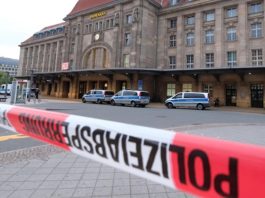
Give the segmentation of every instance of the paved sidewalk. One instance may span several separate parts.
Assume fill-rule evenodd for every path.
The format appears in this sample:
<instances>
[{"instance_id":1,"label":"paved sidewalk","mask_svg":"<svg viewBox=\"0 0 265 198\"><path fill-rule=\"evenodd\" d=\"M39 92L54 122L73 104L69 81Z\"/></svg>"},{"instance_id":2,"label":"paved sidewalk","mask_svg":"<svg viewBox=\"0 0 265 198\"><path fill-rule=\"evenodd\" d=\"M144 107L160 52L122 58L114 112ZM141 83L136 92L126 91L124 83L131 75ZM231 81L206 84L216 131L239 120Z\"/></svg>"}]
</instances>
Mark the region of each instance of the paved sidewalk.
<instances>
[{"instance_id":1,"label":"paved sidewalk","mask_svg":"<svg viewBox=\"0 0 265 198\"><path fill-rule=\"evenodd\" d=\"M128 198L191 198L192 196L182 192L171 189L110 167L78 156L61 150L49 145L46 145L38 147L0 154L0 198L59 198L73 197L86 198L91 197L95 198L99 197ZM265 146L265 124L239 124L235 125L231 124L206 125L194 126L182 126L171 130L203 136L210 136L216 138L254 144L258 145Z\"/></svg>"},{"instance_id":2,"label":"paved sidewalk","mask_svg":"<svg viewBox=\"0 0 265 198\"><path fill-rule=\"evenodd\" d=\"M56 198L77 197L81 198L98 197L129 198L174 198L187 198L192 197L182 192L173 190L157 184L126 173L110 167L78 156L73 154L62 151L56 151L60 153L43 155L27 159L16 160L10 159L12 162L8 163L4 158L0 159L5 161L5 163L0 164L0 198ZM46 149L52 146L42 146L42 149Z\"/></svg>"}]
</instances>

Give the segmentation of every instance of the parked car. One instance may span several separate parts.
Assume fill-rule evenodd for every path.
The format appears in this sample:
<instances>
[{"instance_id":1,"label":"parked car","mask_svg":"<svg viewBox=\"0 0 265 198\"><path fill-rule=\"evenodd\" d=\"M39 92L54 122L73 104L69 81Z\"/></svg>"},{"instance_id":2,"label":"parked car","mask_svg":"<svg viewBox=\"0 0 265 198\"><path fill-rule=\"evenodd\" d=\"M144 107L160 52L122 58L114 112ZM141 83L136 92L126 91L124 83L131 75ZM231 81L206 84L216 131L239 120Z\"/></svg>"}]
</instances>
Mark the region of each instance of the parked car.
<instances>
[{"instance_id":1,"label":"parked car","mask_svg":"<svg viewBox=\"0 0 265 198\"><path fill-rule=\"evenodd\" d=\"M208 93L200 92L182 92L178 93L174 96L169 98L165 101L165 105L170 109L176 107L182 107L195 108L199 110L202 110L210 106L208 95Z\"/></svg>"},{"instance_id":2,"label":"parked car","mask_svg":"<svg viewBox=\"0 0 265 198\"><path fill-rule=\"evenodd\" d=\"M110 103L111 98L114 94L114 92L110 90L90 90L89 92L85 93L82 97L82 101L83 103L90 102L94 102L98 104L100 104L104 102L109 103Z\"/></svg>"},{"instance_id":3,"label":"parked car","mask_svg":"<svg viewBox=\"0 0 265 198\"><path fill-rule=\"evenodd\" d=\"M137 106L145 107L150 101L150 96L148 92L147 91L129 90L122 90L118 92L111 98L111 101L110 101L112 105L120 104L121 105L130 105L134 107Z\"/></svg>"},{"instance_id":4,"label":"parked car","mask_svg":"<svg viewBox=\"0 0 265 198\"><path fill-rule=\"evenodd\" d=\"M4 89L6 88L1 88L0 91L0 95L4 95L6 90ZM7 95L11 95L11 90L9 89L7 89Z\"/></svg>"}]
</instances>

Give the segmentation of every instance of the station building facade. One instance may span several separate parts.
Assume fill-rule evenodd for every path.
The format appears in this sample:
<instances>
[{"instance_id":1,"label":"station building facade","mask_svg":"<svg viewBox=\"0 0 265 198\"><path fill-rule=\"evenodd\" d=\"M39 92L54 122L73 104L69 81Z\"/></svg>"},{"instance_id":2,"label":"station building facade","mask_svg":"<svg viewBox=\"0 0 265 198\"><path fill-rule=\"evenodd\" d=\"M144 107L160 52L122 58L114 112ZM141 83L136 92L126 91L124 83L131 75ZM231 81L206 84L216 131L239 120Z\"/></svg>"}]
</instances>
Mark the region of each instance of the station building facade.
<instances>
[{"instance_id":1,"label":"station building facade","mask_svg":"<svg viewBox=\"0 0 265 198\"><path fill-rule=\"evenodd\" d=\"M162 101L180 91L199 91L208 92L212 98L219 98L221 105L247 107L256 107L263 108L265 104L264 88L265 84L265 70L264 57L265 51L264 0L235 0L231 1L221 0L170 0L166 1L144 0L103 0L97 1L79 0L73 9L64 19L63 23L47 27L20 44L20 69L18 78L33 78L33 84L41 89L42 95L48 95L63 98L79 98L90 89L109 89L116 91L123 89L141 89L150 91L152 101Z\"/></svg>"}]
</instances>

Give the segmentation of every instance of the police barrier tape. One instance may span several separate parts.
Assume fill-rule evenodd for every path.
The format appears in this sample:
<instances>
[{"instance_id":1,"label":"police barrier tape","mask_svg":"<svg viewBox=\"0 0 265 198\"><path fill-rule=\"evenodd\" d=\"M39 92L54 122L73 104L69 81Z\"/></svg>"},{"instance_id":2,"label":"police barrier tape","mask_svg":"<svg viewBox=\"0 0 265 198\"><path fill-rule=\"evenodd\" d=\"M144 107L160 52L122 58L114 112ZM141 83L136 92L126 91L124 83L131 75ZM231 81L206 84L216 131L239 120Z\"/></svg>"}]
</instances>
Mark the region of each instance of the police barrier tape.
<instances>
[{"instance_id":1,"label":"police barrier tape","mask_svg":"<svg viewBox=\"0 0 265 198\"><path fill-rule=\"evenodd\" d=\"M7 105L0 105L0 126L10 129L54 145L77 154L108 165L173 188L178 189L203 197L256 197L265 197L265 192L264 182L265 180L265 148L252 145L245 145L243 144L184 134L163 130L84 117L60 113Z\"/></svg>"}]
</instances>

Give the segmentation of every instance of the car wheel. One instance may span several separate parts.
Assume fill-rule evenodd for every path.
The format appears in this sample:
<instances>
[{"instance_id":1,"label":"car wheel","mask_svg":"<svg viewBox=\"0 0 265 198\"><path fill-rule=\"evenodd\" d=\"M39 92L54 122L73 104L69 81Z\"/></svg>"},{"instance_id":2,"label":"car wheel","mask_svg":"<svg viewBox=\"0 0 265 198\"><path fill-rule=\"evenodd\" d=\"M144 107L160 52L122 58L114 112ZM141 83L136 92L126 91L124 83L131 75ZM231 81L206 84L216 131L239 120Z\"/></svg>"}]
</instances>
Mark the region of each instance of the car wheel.
<instances>
[{"instance_id":1,"label":"car wheel","mask_svg":"<svg viewBox=\"0 0 265 198\"><path fill-rule=\"evenodd\" d=\"M115 101L113 100L110 101L111 105L115 106L113 105L115 105Z\"/></svg>"},{"instance_id":2,"label":"car wheel","mask_svg":"<svg viewBox=\"0 0 265 198\"><path fill-rule=\"evenodd\" d=\"M82 98L82 102L85 103L86 103L86 102L85 98Z\"/></svg>"},{"instance_id":3,"label":"car wheel","mask_svg":"<svg viewBox=\"0 0 265 198\"><path fill-rule=\"evenodd\" d=\"M167 103L167 105L166 105L168 109L172 109L173 108L173 104L171 103Z\"/></svg>"},{"instance_id":4,"label":"car wheel","mask_svg":"<svg viewBox=\"0 0 265 198\"><path fill-rule=\"evenodd\" d=\"M99 99L97 99L96 103L99 104L101 104L101 100Z\"/></svg>"},{"instance_id":5,"label":"car wheel","mask_svg":"<svg viewBox=\"0 0 265 198\"><path fill-rule=\"evenodd\" d=\"M197 109L199 110L203 110L204 108L205 107L201 104L197 104Z\"/></svg>"},{"instance_id":6,"label":"car wheel","mask_svg":"<svg viewBox=\"0 0 265 198\"><path fill-rule=\"evenodd\" d=\"M136 102L135 101L131 101L131 105L132 107L136 107Z\"/></svg>"}]
</instances>

